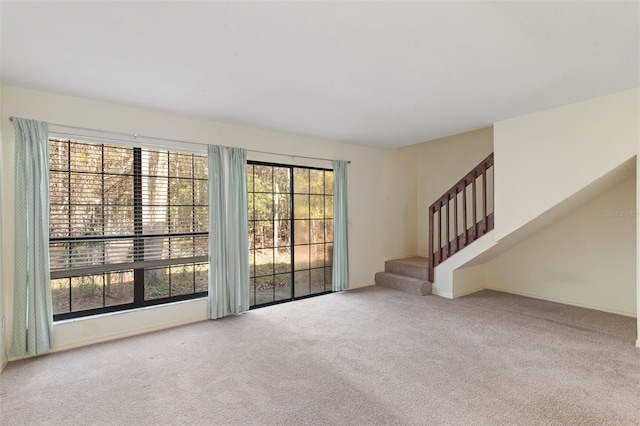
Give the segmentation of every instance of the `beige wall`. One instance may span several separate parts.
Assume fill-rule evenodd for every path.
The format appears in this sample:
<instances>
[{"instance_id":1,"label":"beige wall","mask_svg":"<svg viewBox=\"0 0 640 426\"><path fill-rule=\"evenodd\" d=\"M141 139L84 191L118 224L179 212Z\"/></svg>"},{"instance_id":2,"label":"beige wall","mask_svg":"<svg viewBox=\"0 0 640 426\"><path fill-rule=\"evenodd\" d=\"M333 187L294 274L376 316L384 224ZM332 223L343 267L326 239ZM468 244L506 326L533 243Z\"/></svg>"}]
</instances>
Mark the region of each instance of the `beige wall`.
<instances>
[{"instance_id":1,"label":"beige wall","mask_svg":"<svg viewBox=\"0 0 640 426\"><path fill-rule=\"evenodd\" d=\"M380 192L381 204L385 206L383 221L383 226L378 233L383 237L380 242L385 245L387 256L385 260L417 255L417 208L416 149L415 145L402 148L386 151L384 157L382 187Z\"/></svg>"},{"instance_id":2,"label":"beige wall","mask_svg":"<svg viewBox=\"0 0 640 426\"><path fill-rule=\"evenodd\" d=\"M612 312L636 317L636 179L634 175L518 244L504 253L486 263L484 270L487 287L519 294Z\"/></svg>"},{"instance_id":3,"label":"beige wall","mask_svg":"<svg viewBox=\"0 0 640 426\"><path fill-rule=\"evenodd\" d=\"M414 146L416 150L417 188L417 239L418 251L422 256L427 256L428 248L428 207L455 184L493 151L493 127L486 128L426 142Z\"/></svg>"},{"instance_id":4,"label":"beige wall","mask_svg":"<svg viewBox=\"0 0 640 426\"><path fill-rule=\"evenodd\" d=\"M2 276L5 284L13 281L12 231L13 211L8 207L13 205L13 134L7 118L11 115L62 124L195 142L199 144L211 143L286 154L350 160L349 172L350 274L352 288L373 284L373 273L383 269L383 259L416 251L411 229L403 228L405 222L412 222L415 214L411 185L403 186L412 174L403 163L408 154L401 152L387 156L383 150L201 119L8 86L2 89L2 129L3 145L2 200L3 234L2 245L4 250ZM101 340L205 318L198 301L183 304L167 316L168 307L158 307L146 310L141 314L119 314L117 319L95 318L88 322L71 321L56 325L54 340L56 347L70 347L94 342L97 335ZM8 329L11 324L13 286L5 285L1 295L5 305ZM275 161L306 164L308 160L285 157L271 157ZM399 185L406 189L384 197L380 195L391 186ZM391 223L395 224L381 239L378 231ZM264 159L264 155L249 153L249 158ZM395 179L392 183L384 181L385 177ZM88 136L92 132L75 131ZM7 332L4 341L8 343L9 337Z\"/></svg>"},{"instance_id":5,"label":"beige wall","mask_svg":"<svg viewBox=\"0 0 640 426\"><path fill-rule=\"evenodd\" d=\"M638 151L639 90L635 89L587 101L495 123L494 127L496 240L500 240L624 162L634 157Z\"/></svg>"}]
</instances>

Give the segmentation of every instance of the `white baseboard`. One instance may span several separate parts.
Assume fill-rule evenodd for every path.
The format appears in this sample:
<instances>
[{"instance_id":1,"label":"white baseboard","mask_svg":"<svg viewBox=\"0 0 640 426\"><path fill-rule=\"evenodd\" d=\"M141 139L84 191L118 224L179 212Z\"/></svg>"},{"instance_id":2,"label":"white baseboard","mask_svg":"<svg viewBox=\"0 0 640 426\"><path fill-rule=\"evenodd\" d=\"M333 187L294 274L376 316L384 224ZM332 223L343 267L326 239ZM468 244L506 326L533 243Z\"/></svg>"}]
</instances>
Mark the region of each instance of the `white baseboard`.
<instances>
[{"instance_id":1,"label":"white baseboard","mask_svg":"<svg viewBox=\"0 0 640 426\"><path fill-rule=\"evenodd\" d=\"M606 312L629 317L636 318L637 314L593 305L576 302L575 301L557 298L553 298L542 296L535 294L508 289L489 286L482 288L484 289L498 291L523 296L543 300L564 304L574 306Z\"/></svg>"},{"instance_id":2,"label":"white baseboard","mask_svg":"<svg viewBox=\"0 0 640 426\"><path fill-rule=\"evenodd\" d=\"M453 298L457 298L469 295L489 288L487 287L479 287L481 288L477 288L471 289L461 293L456 293Z\"/></svg>"},{"instance_id":3,"label":"white baseboard","mask_svg":"<svg viewBox=\"0 0 640 426\"><path fill-rule=\"evenodd\" d=\"M458 298L484 290L491 290L543 300L579 307L596 310L633 318L637 318L637 314L588 304L580 303L570 300L546 297L531 293L518 291L515 290L490 286L483 286L483 287L471 289L465 292L453 295L449 293L442 292L438 292L436 288L434 287L431 294L450 299Z\"/></svg>"},{"instance_id":4,"label":"white baseboard","mask_svg":"<svg viewBox=\"0 0 640 426\"><path fill-rule=\"evenodd\" d=\"M374 281L373 283L367 283L359 284L354 286L350 286L346 291L353 290L376 285Z\"/></svg>"},{"instance_id":5,"label":"white baseboard","mask_svg":"<svg viewBox=\"0 0 640 426\"><path fill-rule=\"evenodd\" d=\"M636 347L640 348L640 339L636 341Z\"/></svg>"},{"instance_id":6,"label":"white baseboard","mask_svg":"<svg viewBox=\"0 0 640 426\"><path fill-rule=\"evenodd\" d=\"M481 291L485 289L485 287L481 287L483 288L475 288L462 293L456 294L454 295L450 293L444 292L440 292L436 289L432 287L432 294L437 296L442 297L449 299L453 299L465 296L474 293Z\"/></svg>"},{"instance_id":7,"label":"white baseboard","mask_svg":"<svg viewBox=\"0 0 640 426\"><path fill-rule=\"evenodd\" d=\"M432 287L432 293L433 295L449 299L453 299L454 298L452 294L451 293L441 292L436 289L437 288Z\"/></svg>"}]
</instances>

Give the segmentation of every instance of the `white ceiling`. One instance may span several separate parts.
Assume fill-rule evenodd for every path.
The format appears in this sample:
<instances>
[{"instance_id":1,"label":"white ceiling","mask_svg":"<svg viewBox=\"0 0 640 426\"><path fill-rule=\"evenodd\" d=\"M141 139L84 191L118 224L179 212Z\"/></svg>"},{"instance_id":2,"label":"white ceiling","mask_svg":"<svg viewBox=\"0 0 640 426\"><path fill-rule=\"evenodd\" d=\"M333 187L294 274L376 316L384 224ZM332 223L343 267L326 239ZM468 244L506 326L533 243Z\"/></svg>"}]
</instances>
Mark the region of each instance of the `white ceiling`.
<instances>
[{"instance_id":1,"label":"white ceiling","mask_svg":"<svg viewBox=\"0 0 640 426\"><path fill-rule=\"evenodd\" d=\"M639 86L639 2L604 1L600 2L249 2L21 2L1 1L1 73L2 83L32 88L377 147L397 147L484 127L496 121Z\"/></svg>"}]
</instances>

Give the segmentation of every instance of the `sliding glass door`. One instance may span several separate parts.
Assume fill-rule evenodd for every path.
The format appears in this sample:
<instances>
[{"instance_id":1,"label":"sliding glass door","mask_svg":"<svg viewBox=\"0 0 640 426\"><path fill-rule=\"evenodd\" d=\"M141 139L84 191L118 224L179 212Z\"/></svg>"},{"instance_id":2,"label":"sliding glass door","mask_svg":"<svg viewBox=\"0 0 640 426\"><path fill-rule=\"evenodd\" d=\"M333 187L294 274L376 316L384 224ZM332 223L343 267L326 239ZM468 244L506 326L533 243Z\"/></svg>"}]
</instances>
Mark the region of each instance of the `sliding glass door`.
<instances>
[{"instance_id":1,"label":"sliding glass door","mask_svg":"<svg viewBox=\"0 0 640 426\"><path fill-rule=\"evenodd\" d=\"M331 277L333 218L333 170L254 162L249 162L247 169L251 297L251 306L256 307L331 292Z\"/></svg>"}]
</instances>

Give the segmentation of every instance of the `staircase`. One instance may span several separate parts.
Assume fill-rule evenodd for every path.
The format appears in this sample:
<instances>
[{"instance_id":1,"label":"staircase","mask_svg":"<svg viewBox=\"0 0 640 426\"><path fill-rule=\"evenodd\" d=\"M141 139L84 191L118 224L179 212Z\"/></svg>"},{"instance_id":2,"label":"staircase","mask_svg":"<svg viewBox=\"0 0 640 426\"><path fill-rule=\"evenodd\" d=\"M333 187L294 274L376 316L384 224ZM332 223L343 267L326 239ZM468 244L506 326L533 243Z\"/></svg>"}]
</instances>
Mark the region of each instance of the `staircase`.
<instances>
[{"instance_id":1,"label":"staircase","mask_svg":"<svg viewBox=\"0 0 640 426\"><path fill-rule=\"evenodd\" d=\"M489 199L489 191L493 195L493 187L488 187L488 176L493 181L494 154L492 153L454 185L441 197L429 207L429 273L430 281L434 283L435 275L435 267L494 228L493 196Z\"/></svg>"},{"instance_id":2,"label":"staircase","mask_svg":"<svg viewBox=\"0 0 640 426\"><path fill-rule=\"evenodd\" d=\"M411 257L397 260L390 260L385 262L385 271L376 273L375 276L375 284L421 296L431 294L432 286L428 280L429 266L428 258L424 257Z\"/></svg>"},{"instance_id":3,"label":"staircase","mask_svg":"<svg viewBox=\"0 0 640 426\"><path fill-rule=\"evenodd\" d=\"M493 180L494 157L492 153L453 186L429 207L429 257L412 257L385 262L385 271L375 273L375 284L422 296L432 293L432 284L435 280L435 267L484 235L494 228L493 201L493 187L488 187L489 176Z\"/></svg>"}]
</instances>

